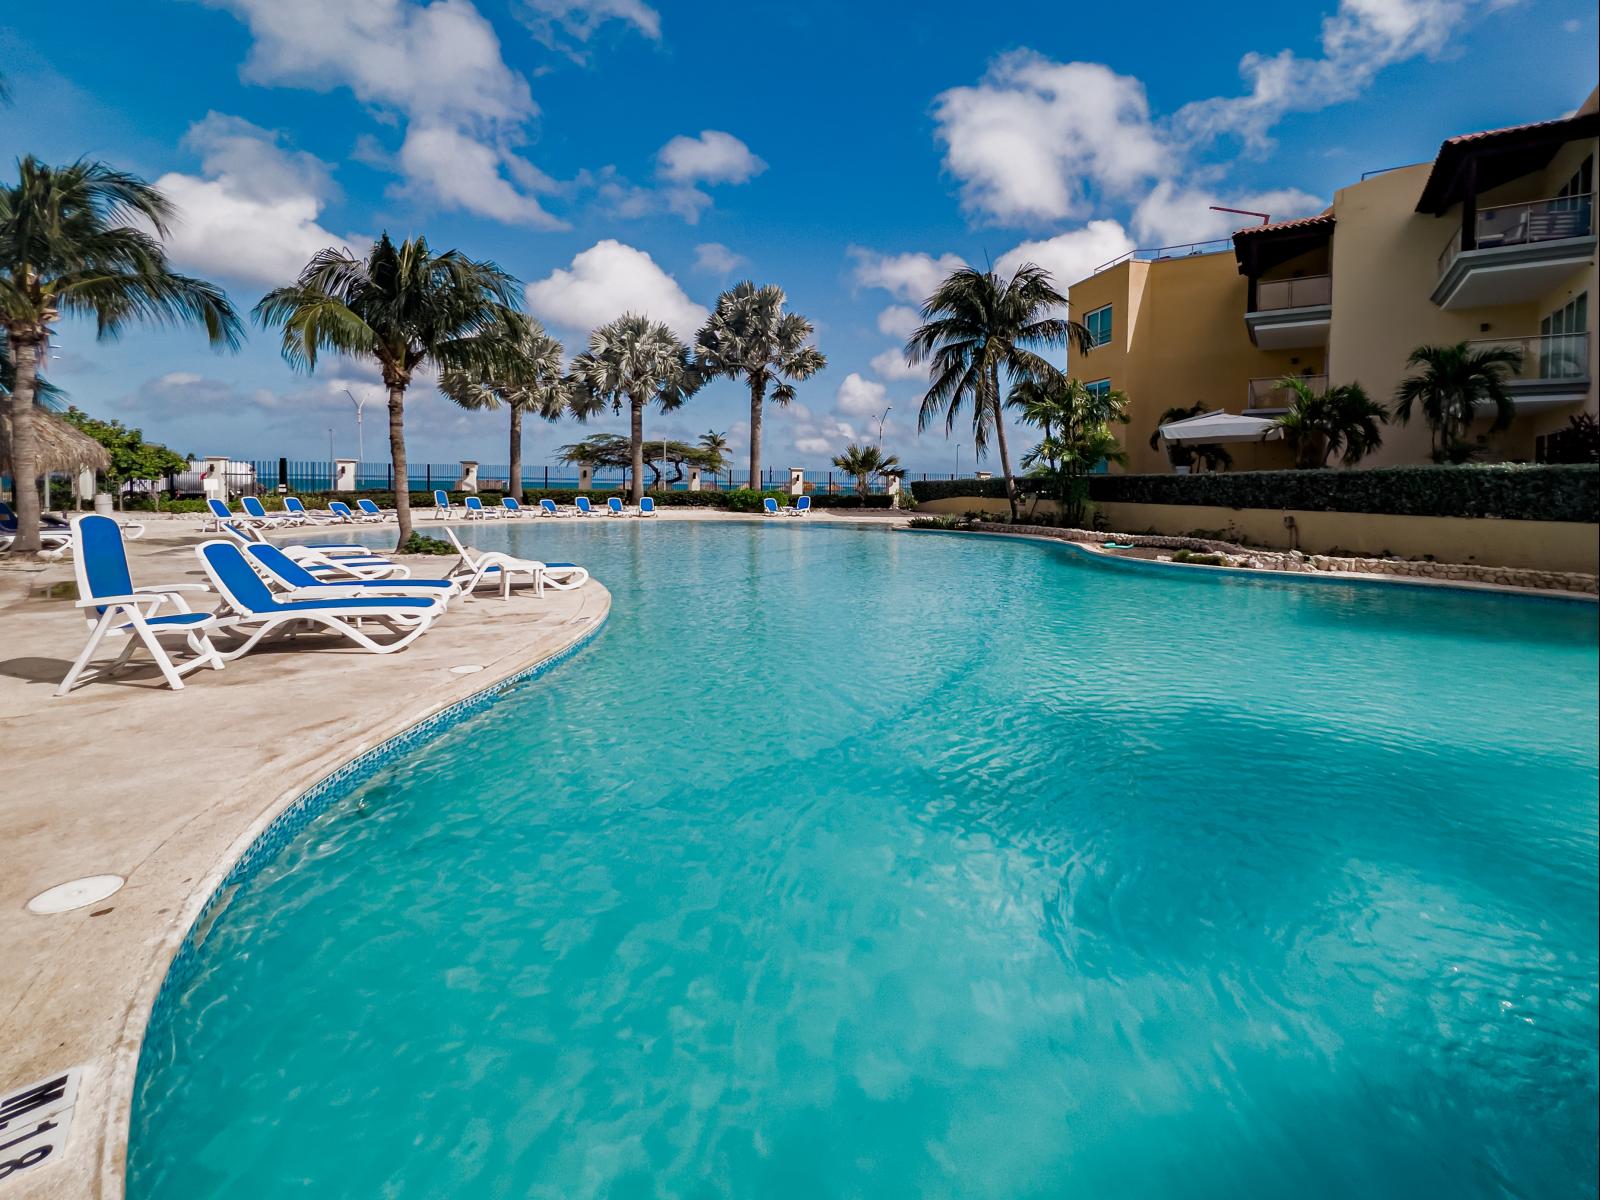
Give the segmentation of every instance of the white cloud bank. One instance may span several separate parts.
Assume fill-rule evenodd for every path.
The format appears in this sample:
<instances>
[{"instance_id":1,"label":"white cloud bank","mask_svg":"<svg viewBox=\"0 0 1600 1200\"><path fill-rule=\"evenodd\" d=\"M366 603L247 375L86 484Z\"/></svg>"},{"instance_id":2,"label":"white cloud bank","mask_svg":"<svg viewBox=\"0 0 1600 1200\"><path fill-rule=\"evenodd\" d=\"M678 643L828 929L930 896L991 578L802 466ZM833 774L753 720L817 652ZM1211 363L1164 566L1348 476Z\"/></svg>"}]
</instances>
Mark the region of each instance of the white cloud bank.
<instances>
[{"instance_id":1,"label":"white cloud bank","mask_svg":"<svg viewBox=\"0 0 1600 1200\"><path fill-rule=\"evenodd\" d=\"M586 332L626 312L642 313L667 324L681 339L690 340L709 312L691 300L674 278L657 264L648 253L613 239L605 239L576 255L567 269L555 269L549 276L526 285L526 301L529 311L550 325L566 330Z\"/></svg>"},{"instance_id":2,"label":"white cloud bank","mask_svg":"<svg viewBox=\"0 0 1600 1200\"><path fill-rule=\"evenodd\" d=\"M965 260L956 255L947 253L936 257L926 253L918 252L889 255L854 246L847 251L855 261L853 279L858 286L884 289L897 299L920 305L950 273L966 265Z\"/></svg>"}]
</instances>

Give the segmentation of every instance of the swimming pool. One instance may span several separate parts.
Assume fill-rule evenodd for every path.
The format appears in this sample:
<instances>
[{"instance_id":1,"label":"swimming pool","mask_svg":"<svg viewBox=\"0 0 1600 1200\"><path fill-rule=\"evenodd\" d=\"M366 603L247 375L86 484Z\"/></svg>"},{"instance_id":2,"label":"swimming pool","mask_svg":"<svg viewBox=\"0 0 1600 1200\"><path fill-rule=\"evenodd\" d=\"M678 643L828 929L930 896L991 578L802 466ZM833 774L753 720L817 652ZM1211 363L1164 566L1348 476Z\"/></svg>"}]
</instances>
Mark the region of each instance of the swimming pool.
<instances>
[{"instance_id":1,"label":"swimming pool","mask_svg":"<svg viewBox=\"0 0 1600 1200\"><path fill-rule=\"evenodd\" d=\"M581 653L403 757L338 801L230 899L147 1036L135 1101L128 1180L132 1197L894 1197L1563 1195L1591 1188L1597 1164L1597 657L1594 607L1459 593L1104 567L1063 546L809 525L594 521L474 529L476 544L586 563L615 596L609 623Z\"/></svg>"}]
</instances>

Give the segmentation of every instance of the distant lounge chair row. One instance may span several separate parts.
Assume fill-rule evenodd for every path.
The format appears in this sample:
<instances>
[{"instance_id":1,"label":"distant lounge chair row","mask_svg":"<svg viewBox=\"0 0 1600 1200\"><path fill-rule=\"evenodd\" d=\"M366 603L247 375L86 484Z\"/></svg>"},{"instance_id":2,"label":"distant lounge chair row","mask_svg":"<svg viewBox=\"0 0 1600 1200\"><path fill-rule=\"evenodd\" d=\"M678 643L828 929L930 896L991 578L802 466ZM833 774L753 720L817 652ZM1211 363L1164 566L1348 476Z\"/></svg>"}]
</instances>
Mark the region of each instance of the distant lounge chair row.
<instances>
[{"instance_id":1,"label":"distant lounge chair row","mask_svg":"<svg viewBox=\"0 0 1600 1200\"><path fill-rule=\"evenodd\" d=\"M220 531L222 524L228 522L243 523L263 527L293 528L309 525L381 523L394 514L378 507L373 501L364 498L356 501L357 508L353 510L343 501L330 501L327 510L308 509L299 498L294 496L284 496L284 509L280 512L268 512L258 497L246 495L239 498L240 512L234 513L223 500L216 498L207 499L207 526L213 531Z\"/></svg>"},{"instance_id":2,"label":"distant lounge chair row","mask_svg":"<svg viewBox=\"0 0 1600 1200\"><path fill-rule=\"evenodd\" d=\"M71 528L68 521L49 513L42 513L40 520L40 553L47 558L59 558L70 551L72 544ZM18 521L14 510L8 503L0 502L0 551L10 550L19 532ZM140 522L124 521L119 523L124 536L131 540L142 537L146 527Z\"/></svg>"},{"instance_id":3,"label":"distant lounge chair row","mask_svg":"<svg viewBox=\"0 0 1600 1200\"><path fill-rule=\"evenodd\" d=\"M780 508L776 499L770 496L763 499L763 516L803 516L809 514L812 508L812 501L810 495L800 495L793 506L784 506Z\"/></svg>"},{"instance_id":4,"label":"distant lounge chair row","mask_svg":"<svg viewBox=\"0 0 1600 1200\"><path fill-rule=\"evenodd\" d=\"M539 499L537 508L524 507L516 498L508 495L502 498L499 506L485 506L479 497L469 495L462 501L460 519L467 520L510 518L514 519L530 515L559 517L570 516L586 517L600 514L602 510L594 508L588 496L577 495L571 507L563 507L550 498ZM642 497L637 510L625 505L620 497L612 496L606 498L605 515L653 517L658 510L652 497ZM453 505L445 491L435 490L434 516L442 520L457 520L457 506Z\"/></svg>"},{"instance_id":5,"label":"distant lounge chair row","mask_svg":"<svg viewBox=\"0 0 1600 1200\"><path fill-rule=\"evenodd\" d=\"M217 522L223 537L204 541L196 550L210 584L190 583L135 587L132 581L120 526L109 517L85 513L70 523L79 601L91 634L56 692L64 696L78 683L116 673L141 646L151 655L170 688L182 689L182 676L201 668L219 669L268 639L308 628L335 633L365 651L388 654L405 648L430 627L456 595L466 600L483 580L492 579L508 599L514 580L526 580L541 597L546 587L570 589L582 586L589 573L574 564L517 559L503 554L475 554L449 533L461 557L443 579L410 579L408 569L364 547L344 545L278 546L262 541L260 527L230 519ZM91 664L104 641L117 636L127 640L112 662L93 669ZM212 613L192 610L185 594L215 590L221 601ZM224 633L231 639L223 649L212 638Z\"/></svg>"}]
</instances>

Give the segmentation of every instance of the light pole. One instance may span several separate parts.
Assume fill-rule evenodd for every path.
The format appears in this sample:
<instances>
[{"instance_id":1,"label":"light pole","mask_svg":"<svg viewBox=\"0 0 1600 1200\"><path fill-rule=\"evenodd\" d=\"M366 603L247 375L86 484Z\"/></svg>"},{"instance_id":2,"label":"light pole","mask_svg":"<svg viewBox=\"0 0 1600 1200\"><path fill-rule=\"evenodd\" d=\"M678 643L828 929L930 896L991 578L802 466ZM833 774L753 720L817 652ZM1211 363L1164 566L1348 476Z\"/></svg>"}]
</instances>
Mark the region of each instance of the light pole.
<instances>
[{"instance_id":1,"label":"light pole","mask_svg":"<svg viewBox=\"0 0 1600 1200\"><path fill-rule=\"evenodd\" d=\"M878 436L877 441L879 450L881 450L883 435L883 428L888 414L892 409L892 405L888 405L883 411L878 421Z\"/></svg>"},{"instance_id":2,"label":"light pole","mask_svg":"<svg viewBox=\"0 0 1600 1200\"><path fill-rule=\"evenodd\" d=\"M959 468L960 452L962 447L962 443L956 443L955 468L953 478L959 478Z\"/></svg>"},{"instance_id":3,"label":"light pole","mask_svg":"<svg viewBox=\"0 0 1600 1200\"><path fill-rule=\"evenodd\" d=\"M364 458L363 427L362 409L371 397L356 398L348 389L343 389L344 393L351 401L355 407L357 420L358 438L358 450L357 461L359 470L359 464Z\"/></svg>"}]
</instances>

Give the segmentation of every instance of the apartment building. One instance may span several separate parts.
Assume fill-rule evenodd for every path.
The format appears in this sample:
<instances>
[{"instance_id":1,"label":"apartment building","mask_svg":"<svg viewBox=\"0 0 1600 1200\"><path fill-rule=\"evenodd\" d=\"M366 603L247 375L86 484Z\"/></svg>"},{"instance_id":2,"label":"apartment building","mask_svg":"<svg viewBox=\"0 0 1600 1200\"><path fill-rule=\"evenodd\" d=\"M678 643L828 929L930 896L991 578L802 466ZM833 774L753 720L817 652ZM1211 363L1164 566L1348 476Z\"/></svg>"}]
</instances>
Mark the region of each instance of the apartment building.
<instances>
[{"instance_id":1,"label":"apartment building","mask_svg":"<svg viewBox=\"0 0 1600 1200\"><path fill-rule=\"evenodd\" d=\"M1133 253L1070 287L1072 313L1088 325L1098 345L1068 362L1074 377L1128 394L1132 423L1122 432L1131 472L1170 470L1166 449L1148 445L1165 411L1200 404L1208 410L1269 418L1283 411L1288 399L1276 382L1285 375L1304 376L1314 387L1359 382L1376 400L1391 402L1416 345L1462 342L1513 346L1523 363L1509 383L1517 415L1508 429L1491 432L1487 414L1471 432L1486 461L1538 461L1575 413L1596 411L1596 245L1594 187L1600 120L1594 92L1575 114L1555 120L1449 138L1432 162L1379 172L1337 191L1328 210L1316 216L1243 228L1227 244ZM1390 425L1381 448L1363 467L1428 462L1430 435L1425 423L1415 418L1409 426ZM1293 456L1281 442L1230 444L1235 470L1289 467Z\"/></svg>"}]
</instances>

